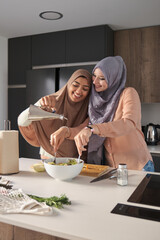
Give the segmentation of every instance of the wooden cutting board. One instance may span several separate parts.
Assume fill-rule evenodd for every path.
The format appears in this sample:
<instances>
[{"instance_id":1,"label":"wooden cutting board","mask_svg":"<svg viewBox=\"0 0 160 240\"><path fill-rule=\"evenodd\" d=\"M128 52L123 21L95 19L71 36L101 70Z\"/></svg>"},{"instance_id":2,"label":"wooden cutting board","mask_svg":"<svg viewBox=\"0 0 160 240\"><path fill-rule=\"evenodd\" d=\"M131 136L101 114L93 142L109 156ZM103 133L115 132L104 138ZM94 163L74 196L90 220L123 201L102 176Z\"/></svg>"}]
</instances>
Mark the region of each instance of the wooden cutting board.
<instances>
[{"instance_id":1,"label":"wooden cutting board","mask_svg":"<svg viewBox=\"0 0 160 240\"><path fill-rule=\"evenodd\" d=\"M84 164L83 168L80 174L80 175L89 176L97 177L101 172L110 167L102 165L88 164Z\"/></svg>"}]
</instances>

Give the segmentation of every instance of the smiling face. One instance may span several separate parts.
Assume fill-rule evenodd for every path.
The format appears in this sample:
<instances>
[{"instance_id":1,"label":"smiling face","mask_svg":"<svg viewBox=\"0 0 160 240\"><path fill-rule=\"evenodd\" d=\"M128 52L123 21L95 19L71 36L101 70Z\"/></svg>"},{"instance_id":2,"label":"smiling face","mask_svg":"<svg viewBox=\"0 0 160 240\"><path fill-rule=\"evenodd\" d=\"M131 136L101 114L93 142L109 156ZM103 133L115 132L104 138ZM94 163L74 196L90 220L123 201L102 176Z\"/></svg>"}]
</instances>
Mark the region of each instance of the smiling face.
<instances>
[{"instance_id":1,"label":"smiling face","mask_svg":"<svg viewBox=\"0 0 160 240\"><path fill-rule=\"evenodd\" d=\"M102 70L101 72L100 68L96 68L92 76L92 80L95 87L95 89L97 92L101 92L106 90L108 87L107 81L106 80L104 76Z\"/></svg>"},{"instance_id":2,"label":"smiling face","mask_svg":"<svg viewBox=\"0 0 160 240\"><path fill-rule=\"evenodd\" d=\"M90 88L90 84L89 84L87 79L83 77L78 77L77 79L72 82L68 89L68 94L70 98L73 102L79 102L85 99L88 94L89 94Z\"/></svg>"}]
</instances>

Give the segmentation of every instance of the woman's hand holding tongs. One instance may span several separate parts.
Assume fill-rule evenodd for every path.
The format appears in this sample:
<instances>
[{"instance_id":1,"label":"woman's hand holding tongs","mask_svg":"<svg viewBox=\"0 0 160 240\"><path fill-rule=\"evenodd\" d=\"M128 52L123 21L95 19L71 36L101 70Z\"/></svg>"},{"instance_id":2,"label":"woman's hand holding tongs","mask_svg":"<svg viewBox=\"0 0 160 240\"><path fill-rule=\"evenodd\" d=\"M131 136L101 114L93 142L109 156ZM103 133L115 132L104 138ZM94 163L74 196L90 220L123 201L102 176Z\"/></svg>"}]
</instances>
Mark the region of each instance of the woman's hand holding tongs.
<instances>
[{"instance_id":1,"label":"woman's hand holding tongs","mask_svg":"<svg viewBox=\"0 0 160 240\"><path fill-rule=\"evenodd\" d=\"M58 149L65 139L65 138L69 137L70 133L69 128L66 126L64 126L60 128L56 131L50 135L50 143L54 148L54 152L57 152Z\"/></svg>"}]
</instances>

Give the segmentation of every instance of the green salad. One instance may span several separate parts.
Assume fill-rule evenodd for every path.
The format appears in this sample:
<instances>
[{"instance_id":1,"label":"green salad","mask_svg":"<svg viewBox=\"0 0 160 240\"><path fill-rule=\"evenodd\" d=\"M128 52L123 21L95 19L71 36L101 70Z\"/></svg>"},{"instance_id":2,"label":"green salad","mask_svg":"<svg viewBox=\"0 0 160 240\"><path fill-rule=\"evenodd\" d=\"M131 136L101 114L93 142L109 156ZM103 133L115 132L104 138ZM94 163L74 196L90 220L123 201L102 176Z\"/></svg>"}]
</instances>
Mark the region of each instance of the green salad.
<instances>
[{"instance_id":1,"label":"green salad","mask_svg":"<svg viewBox=\"0 0 160 240\"><path fill-rule=\"evenodd\" d=\"M56 163L52 161L50 162L47 163L51 165L55 165L66 166L73 165L77 164L77 163L76 159L68 159L68 162L64 163Z\"/></svg>"}]
</instances>

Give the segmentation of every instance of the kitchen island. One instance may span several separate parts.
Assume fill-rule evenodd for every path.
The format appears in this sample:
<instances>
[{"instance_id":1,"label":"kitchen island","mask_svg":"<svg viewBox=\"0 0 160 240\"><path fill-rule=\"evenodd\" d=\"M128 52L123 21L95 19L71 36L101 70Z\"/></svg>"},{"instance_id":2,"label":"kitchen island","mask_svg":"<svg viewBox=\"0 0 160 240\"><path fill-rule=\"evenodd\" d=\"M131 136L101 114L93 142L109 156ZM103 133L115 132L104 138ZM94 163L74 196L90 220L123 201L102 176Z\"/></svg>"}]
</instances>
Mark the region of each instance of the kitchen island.
<instances>
[{"instance_id":1,"label":"kitchen island","mask_svg":"<svg viewBox=\"0 0 160 240\"><path fill-rule=\"evenodd\" d=\"M115 179L107 179L91 184L90 181L94 177L80 175L70 181L59 181L52 178L45 172L34 172L31 166L39 161L35 159L20 158L20 172L16 174L4 176L8 179L12 181L14 188L21 188L26 193L44 197L57 196L64 194L71 200L72 204L61 209L54 209L52 216L44 216L21 214L12 214L4 215L0 214L0 239L7 240L13 239L20 240L34 240L38 239L53 240L67 239L74 240L107 240L105 239L117 240L121 239L126 240L133 240L137 239L146 240L159 240L160 234L160 223L155 221L146 220L137 218L124 216L111 213L112 209L119 203L130 204L127 201L130 196L147 173L140 171L129 171L128 186L118 186ZM160 208L156 207L151 207L159 210ZM132 205L138 205L133 203ZM147 205L144 207L150 207Z\"/></svg>"}]
</instances>

